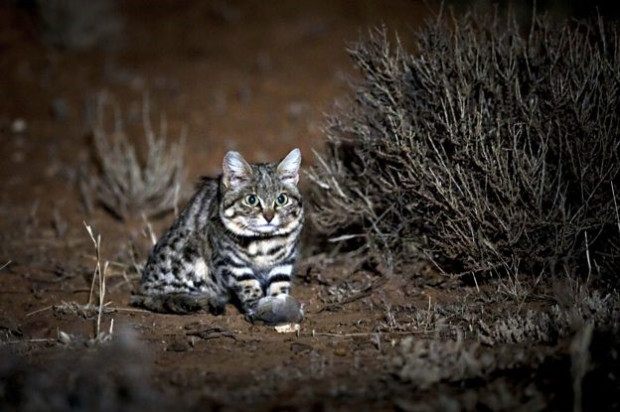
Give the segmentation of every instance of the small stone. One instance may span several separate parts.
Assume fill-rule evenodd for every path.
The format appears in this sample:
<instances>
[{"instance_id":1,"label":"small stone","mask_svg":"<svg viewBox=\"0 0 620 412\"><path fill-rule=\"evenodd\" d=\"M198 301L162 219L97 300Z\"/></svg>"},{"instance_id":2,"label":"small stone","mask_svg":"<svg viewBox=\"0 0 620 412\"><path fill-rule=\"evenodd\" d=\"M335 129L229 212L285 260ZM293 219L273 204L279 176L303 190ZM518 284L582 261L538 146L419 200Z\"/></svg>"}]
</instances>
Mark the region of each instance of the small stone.
<instances>
[{"instance_id":1,"label":"small stone","mask_svg":"<svg viewBox=\"0 0 620 412\"><path fill-rule=\"evenodd\" d=\"M166 351L173 352L185 352L189 350L190 348L188 343L184 341L175 341L166 347Z\"/></svg>"},{"instance_id":2,"label":"small stone","mask_svg":"<svg viewBox=\"0 0 620 412\"><path fill-rule=\"evenodd\" d=\"M59 330L58 333L58 341L63 344L67 345L72 343L73 339L72 335L69 334L63 331Z\"/></svg>"},{"instance_id":3,"label":"small stone","mask_svg":"<svg viewBox=\"0 0 620 412\"><path fill-rule=\"evenodd\" d=\"M343 357L347 355L347 350L343 347L338 347L334 350L334 354L337 356Z\"/></svg>"},{"instance_id":4,"label":"small stone","mask_svg":"<svg viewBox=\"0 0 620 412\"><path fill-rule=\"evenodd\" d=\"M24 133L27 129L27 123L24 119L20 118L14 119L11 125L11 132L15 134L20 134Z\"/></svg>"},{"instance_id":5,"label":"small stone","mask_svg":"<svg viewBox=\"0 0 620 412\"><path fill-rule=\"evenodd\" d=\"M289 323L287 324L279 324L274 327L275 330L279 333L295 333L300 331L300 324L296 323Z\"/></svg>"},{"instance_id":6,"label":"small stone","mask_svg":"<svg viewBox=\"0 0 620 412\"><path fill-rule=\"evenodd\" d=\"M68 104L66 100L62 98L54 98L51 102L51 112L53 117L59 120L63 120L67 119L70 115L71 111Z\"/></svg>"},{"instance_id":7,"label":"small stone","mask_svg":"<svg viewBox=\"0 0 620 412\"><path fill-rule=\"evenodd\" d=\"M307 352L311 352L313 349L313 347L309 345L297 342L293 342L291 345L291 350L294 354L298 354Z\"/></svg>"}]
</instances>

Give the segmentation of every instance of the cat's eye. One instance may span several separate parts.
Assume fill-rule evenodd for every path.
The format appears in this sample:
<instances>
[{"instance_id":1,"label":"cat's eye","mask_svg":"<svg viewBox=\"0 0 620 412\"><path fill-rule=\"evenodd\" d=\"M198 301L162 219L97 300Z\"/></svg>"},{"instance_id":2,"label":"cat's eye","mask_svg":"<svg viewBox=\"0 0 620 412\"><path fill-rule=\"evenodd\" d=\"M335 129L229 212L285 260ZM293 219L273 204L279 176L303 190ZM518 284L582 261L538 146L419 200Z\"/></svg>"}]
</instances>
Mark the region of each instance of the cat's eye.
<instances>
[{"instance_id":1,"label":"cat's eye","mask_svg":"<svg viewBox=\"0 0 620 412\"><path fill-rule=\"evenodd\" d=\"M280 206L285 205L288 201L288 197L285 193L281 193L276 199L276 202L278 206Z\"/></svg>"},{"instance_id":2,"label":"cat's eye","mask_svg":"<svg viewBox=\"0 0 620 412\"><path fill-rule=\"evenodd\" d=\"M258 204L259 202L257 196L253 194L246 196L245 201L248 205L253 206L259 205Z\"/></svg>"}]
</instances>

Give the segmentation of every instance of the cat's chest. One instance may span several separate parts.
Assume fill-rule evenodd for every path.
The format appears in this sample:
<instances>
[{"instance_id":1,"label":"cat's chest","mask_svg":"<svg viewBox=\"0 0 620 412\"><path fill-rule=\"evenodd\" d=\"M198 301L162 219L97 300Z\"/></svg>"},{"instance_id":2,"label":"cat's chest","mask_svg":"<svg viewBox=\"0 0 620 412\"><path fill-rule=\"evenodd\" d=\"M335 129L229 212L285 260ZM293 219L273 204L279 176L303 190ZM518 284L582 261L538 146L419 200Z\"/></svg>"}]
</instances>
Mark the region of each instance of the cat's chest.
<instances>
[{"instance_id":1,"label":"cat's chest","mask_svg":"<svg viewBox=\"0 0 620 412\"><path fill-rule=\"evenodd\" d=\"M240 245L237 250L238 256L246 262L250 266L256 270L267 270L282 262L293 253L294 245L288 237L275 237L273 238L263 239L251 241L244 245Z\"/></svg>"}]
</instances>

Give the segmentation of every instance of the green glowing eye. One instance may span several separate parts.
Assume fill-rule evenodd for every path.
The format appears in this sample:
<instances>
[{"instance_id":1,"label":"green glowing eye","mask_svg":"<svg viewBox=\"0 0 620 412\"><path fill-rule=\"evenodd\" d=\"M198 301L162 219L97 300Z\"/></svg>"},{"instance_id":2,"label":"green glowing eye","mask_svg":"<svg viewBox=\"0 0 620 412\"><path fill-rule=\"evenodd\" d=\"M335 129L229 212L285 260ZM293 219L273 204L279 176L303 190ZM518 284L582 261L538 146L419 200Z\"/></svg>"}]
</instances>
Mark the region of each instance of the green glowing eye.
<instances>
[{"instance_id":1,"label":"green glowing eye","mask_svg":"<svg viewBox=\"0 0 620 412\"><path fill-rule=\"evenodd\" d=\"M252 206L256 206L258 203L258 199L256 195L252 194L247 196L246 196L245 200L248 205Z\"/></svg>"},{"instance_id":2,"label":"green glowing eye","mask_svg":"<svg viewBox=\"0 0 620 412\"><path fill-rule=\"evenodd\" d=\"M286 194L282 193L277 197L276 201L277 205L281 206L286 204L288 201L288 197Z\"/></svg>"}]
</instances>

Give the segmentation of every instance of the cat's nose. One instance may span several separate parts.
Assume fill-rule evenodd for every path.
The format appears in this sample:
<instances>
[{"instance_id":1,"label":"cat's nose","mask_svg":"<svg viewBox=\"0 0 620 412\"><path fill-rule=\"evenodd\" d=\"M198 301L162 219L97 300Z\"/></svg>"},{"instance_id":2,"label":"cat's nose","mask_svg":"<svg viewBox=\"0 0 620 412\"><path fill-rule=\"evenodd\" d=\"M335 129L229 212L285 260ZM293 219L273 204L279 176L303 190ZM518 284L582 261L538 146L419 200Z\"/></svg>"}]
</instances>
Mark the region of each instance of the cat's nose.
<instances>
[{"instance_id":1,"label":"cat's nose","mask_svg":"<svg viewBox=\"0 0 620 412\"><path fill-rule=\"evenodd\" d=\"M263 211L263 215L266 221L269 223L272 221L275 215L275 211L272 209L266 209Z\"/></svg>"}]
</instances>

